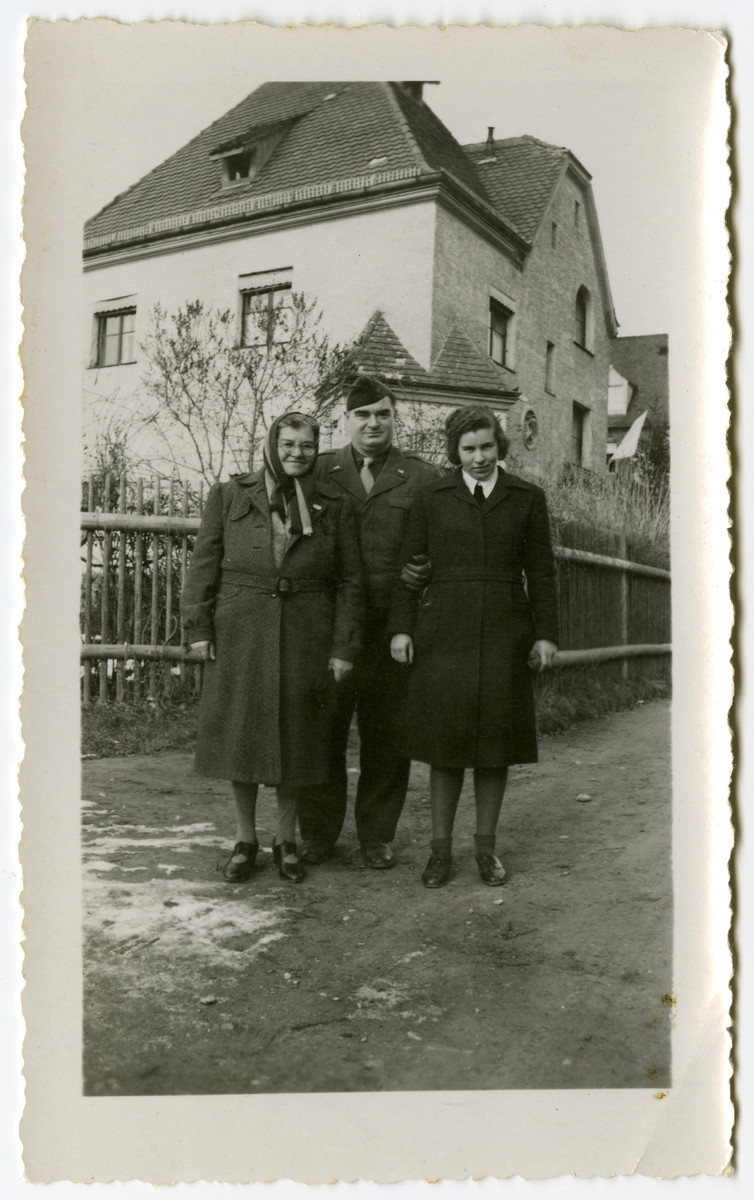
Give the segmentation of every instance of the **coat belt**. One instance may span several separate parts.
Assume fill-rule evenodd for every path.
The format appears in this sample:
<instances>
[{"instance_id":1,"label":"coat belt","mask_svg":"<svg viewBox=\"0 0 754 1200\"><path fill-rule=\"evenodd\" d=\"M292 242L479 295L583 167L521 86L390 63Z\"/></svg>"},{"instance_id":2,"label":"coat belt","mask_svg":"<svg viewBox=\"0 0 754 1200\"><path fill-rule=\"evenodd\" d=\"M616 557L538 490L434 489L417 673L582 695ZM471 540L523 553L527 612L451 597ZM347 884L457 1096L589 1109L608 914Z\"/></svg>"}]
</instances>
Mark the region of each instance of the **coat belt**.
<instances>
[{"instance_id":1,"label":"coat belt","mask_svg":"<svg viewBox=\"0 0 754 1200\"><path fill-rule=\"evenodd\" d=\"M284 577L267 577L253 575L249 573L229 570L223 570L221 576L221 584L229 584L244 587L274 596L284 596L300 592L315 592L328 590L331 586L327 581L320 579L292 579Z\"/></svg>"},{"instance_id":2,"label":"coat belt","mask_svg":"<svg viewBox=\"0 0 754 1200\"><path fill-rule=\"evenodd\" d=\"M448 569L435 571L431 579L432 583L482 581L503 582L522 584L522 574L512 572L497 568L488 567L465 570L452 570Z\"/></svg>"}]
</instances>

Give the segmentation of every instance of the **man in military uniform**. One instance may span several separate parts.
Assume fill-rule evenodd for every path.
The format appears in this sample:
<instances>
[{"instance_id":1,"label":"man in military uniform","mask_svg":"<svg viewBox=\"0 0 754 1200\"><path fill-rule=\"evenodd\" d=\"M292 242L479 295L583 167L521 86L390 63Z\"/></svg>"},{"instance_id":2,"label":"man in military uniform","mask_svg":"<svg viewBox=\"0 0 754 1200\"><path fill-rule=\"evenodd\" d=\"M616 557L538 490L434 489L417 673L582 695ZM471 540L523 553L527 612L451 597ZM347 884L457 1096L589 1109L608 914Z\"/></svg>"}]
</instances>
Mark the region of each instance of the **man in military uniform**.
<instances>
[{"instance_id":1,"label":"man in military uniform","mask_svg":"<svg viewBox=\"0 0 754 1200\"><path fill-rule=\"evenodd\" d=\"M350 440L346 446L320 455L316 473L349 496L358 515L366 592L366 617L362 651L348 680L340 684L334 733L331 778L326 788L309 790L302 800L299 815L305 863L321 863L331 856L343 825L347 803L346 749L352 717L355 710L360 738L360 772L355 803L355 823L365 865L374 869L392 868L396 860L391 846L406 795L411 762L395 754L396 722L408 676L391 658L386 627L391 594L399 574L401 550L408 514L417 490L440 471L413 453L400 451L393 443L395 420L395 397L386 385L372 377L362 376L353 384L346 397L346 430ZM426 581L420 566L413 579L418 588Z\"/></svg>"}]
</instances>

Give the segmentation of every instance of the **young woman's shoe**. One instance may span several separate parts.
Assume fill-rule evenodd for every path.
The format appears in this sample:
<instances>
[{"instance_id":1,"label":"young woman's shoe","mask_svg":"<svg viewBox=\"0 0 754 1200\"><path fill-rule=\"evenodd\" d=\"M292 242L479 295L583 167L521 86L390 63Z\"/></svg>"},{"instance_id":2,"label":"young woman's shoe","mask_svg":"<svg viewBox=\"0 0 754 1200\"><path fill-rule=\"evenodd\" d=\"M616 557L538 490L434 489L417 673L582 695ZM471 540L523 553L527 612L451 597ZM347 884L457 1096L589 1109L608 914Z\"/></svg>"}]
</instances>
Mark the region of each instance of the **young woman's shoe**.
<instances>
[{"instance_id":1,"label":"young woman's shoe","mask_svg":"<svg viewBox=\"0 0 754 1200\"><path fill-rule=\"evenodd\" d=\"M481 881L488 886L501 886L504 882L506 874L505 870L501 862L494 854L485 852L475 855Z\"/></svg>"},{"instance_id":2,"label":"young woman's shoe","mask_svg":"<svg viewBox=\"0 0 754 1200\"><path fill-rule=\"evenodd\" d=\"M225 880L234 883L247 881L254 867L259 847L257 843L237 842L234 847L232 854L223 867L223 876Z\"/></svg>"},{"instance_id":3,"label":"young woman's shoe","mask_svg":"<svg viewBox=\"0 0 754 1200\"><path fill-rule=\"evenodd\" d=\"M422 882L426 888L439 888L446 885L451 874L452 858L439 855L433 852L421 877Z\"/></svg>"},{"instance_id":4,"label":"young woman's shoe","mask_svg":"<svg viewBox=\"0 0 754 1200\"><path fill-rule=\"evenodd\" d=\"M292 883L301 883L306 877L306 873L297 856L297 850L295 842L283 842L278 844L273 840L272 846L273 858L281 878ZM286 861L286 858L295 857L295 861Z\"/></svg>"}]
</instances>

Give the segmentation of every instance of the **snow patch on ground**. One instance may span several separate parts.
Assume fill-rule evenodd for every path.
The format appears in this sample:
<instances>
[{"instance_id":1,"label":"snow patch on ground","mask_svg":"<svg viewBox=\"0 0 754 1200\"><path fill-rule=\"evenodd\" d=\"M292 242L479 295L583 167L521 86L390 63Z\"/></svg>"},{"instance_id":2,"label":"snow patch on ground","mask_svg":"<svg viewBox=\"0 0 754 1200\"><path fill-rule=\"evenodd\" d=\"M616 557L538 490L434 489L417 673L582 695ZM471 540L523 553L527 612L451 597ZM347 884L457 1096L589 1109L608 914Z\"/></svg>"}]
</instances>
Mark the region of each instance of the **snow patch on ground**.
<instances>
[{"instance_id":1,"label":"snow patch on ground","mask_svg":"<svg viewBox=\"0 0 754 1200\"><path fill-rule=\"evenodd\" d=\"M255 910L247 899L234 899L225 893L198 895L195 883L157 879L126 887L98 881L87 884L85 926L86 932L113 943L112 949L126 958L142 954L146 946L157 953L188 960L202 958L225 968L242 969L270 944L286 936L282 928L287 910L281 906Z\"/></svg>"}]
</instances>

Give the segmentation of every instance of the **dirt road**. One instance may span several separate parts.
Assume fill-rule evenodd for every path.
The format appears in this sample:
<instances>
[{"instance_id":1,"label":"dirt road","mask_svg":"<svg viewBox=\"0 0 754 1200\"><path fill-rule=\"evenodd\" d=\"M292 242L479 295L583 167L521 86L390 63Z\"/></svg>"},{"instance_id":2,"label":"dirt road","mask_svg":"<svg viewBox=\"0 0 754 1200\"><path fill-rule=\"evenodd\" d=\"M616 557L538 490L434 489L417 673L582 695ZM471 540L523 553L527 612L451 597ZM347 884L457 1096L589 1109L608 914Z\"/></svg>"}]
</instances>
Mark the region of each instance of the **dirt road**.
<instances>
[{"instance_id":1,"label":"dirt road","mask_svg":"<svg viewBox=\"0 0 754 1200\"><path fill-rule=\"evenodd\" d=\"M456 872L445 890L427 891L418 880L428 848L427 769L416 765L396 847L399 863L391 872L367 871L361 864L350 816L336 860L314 869L298 888L279 881L268 849L247 885L227 885L216 868L227 856L233 823L226 785L192 776L190 756L180 751L84 763L85 945L85 1093L95 1095L466 1089L665 1087L670 1084L671 936L669 704L658 700L541 740L539 766L513 768L497 845L509 877L502 890L480 885L473 857L473 800L467 789L459 809L455 842ZM261 796L261 844L269 848L273 828L274 796Z\"/></svg>"}]
</instances>

